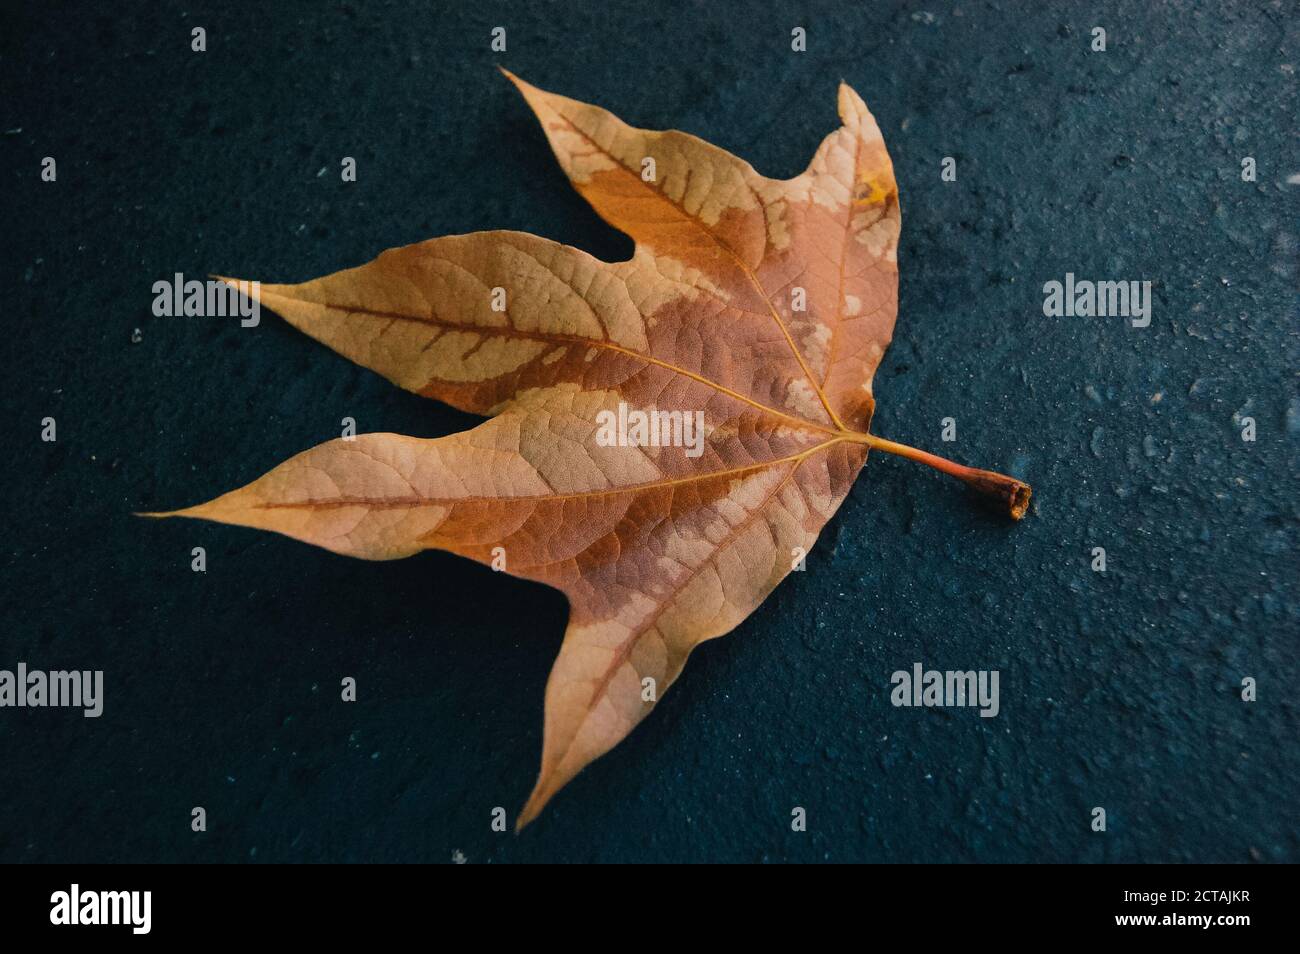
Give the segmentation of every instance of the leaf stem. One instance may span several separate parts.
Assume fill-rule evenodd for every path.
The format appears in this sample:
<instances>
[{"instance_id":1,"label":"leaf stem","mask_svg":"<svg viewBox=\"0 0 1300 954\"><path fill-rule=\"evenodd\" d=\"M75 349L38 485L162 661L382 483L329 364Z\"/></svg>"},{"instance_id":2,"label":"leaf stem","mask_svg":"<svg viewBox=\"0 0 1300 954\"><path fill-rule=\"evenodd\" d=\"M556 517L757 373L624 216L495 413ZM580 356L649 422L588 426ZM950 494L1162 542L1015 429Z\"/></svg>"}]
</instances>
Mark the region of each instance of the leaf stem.
<instances>
[{"instance_id":1,"label":"leaf stem","mask_svg":"<svg viewBox=\"0 0 1300 954\"><path fill-rule=\"evenodd\" d=\"M968 467L931 453L903 444L869 434L846 432L843 437L854 442L866 444L871 448L923 463L962 481L978 493L996 503L1014 520L1021 520L1027 511L1032 492L1031 488L1024 482L1002 474Z\"/></svg>"}]
</instances>

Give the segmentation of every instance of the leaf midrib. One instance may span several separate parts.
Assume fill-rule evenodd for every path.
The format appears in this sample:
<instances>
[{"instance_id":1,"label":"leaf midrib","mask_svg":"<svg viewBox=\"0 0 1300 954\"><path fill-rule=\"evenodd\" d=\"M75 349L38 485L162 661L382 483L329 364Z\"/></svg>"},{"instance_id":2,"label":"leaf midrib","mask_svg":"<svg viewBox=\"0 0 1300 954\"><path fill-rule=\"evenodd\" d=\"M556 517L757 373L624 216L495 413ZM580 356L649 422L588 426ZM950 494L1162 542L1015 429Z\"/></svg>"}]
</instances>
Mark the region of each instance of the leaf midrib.
<instances>
[{"instance_id":1,"label":"leaf midrib","mask_svg":"<svg viewBox=\"0 0 1300 954\"><path fill-rule=\"evenodd\" d=\"M604 349L638 359L692 379L772 416L788 421L805 429L828 434L836 434L836 430L818 422L785 412L740 393L705 376L665 360L616 344L609 340L559 333L526 331L512 324L508 326L482 326L450 321L436 315L424 316L328 302L310 302L325 308L351 314L360 314L377 318L401 321L483 335L495 334L499 336L557 344L571 344ZM263 291L263 297L270 298L289 296Z\"/></svg>"},{"instance_id":2,"label":"leaf midrib","mask_svg":"<svg viewBox=\"0 0 1300 954\"><path fill-rule=\"evenodd\" d=\"M721 479L803 460L846 439L838 436L796 453L725 470L703 472L668 480L650 481L618 487L559 494L545 493L510 496L498 494L457 497L434 497L418 496L396 497L336 497L325 500L309 500L286 502L265 502L252 505L251 509L264 510L295 509L337 509L359 506L377 510L509 501L562 501L640 493L649 490L658 490L711 479Z\"/></svg>"}]
</instances>

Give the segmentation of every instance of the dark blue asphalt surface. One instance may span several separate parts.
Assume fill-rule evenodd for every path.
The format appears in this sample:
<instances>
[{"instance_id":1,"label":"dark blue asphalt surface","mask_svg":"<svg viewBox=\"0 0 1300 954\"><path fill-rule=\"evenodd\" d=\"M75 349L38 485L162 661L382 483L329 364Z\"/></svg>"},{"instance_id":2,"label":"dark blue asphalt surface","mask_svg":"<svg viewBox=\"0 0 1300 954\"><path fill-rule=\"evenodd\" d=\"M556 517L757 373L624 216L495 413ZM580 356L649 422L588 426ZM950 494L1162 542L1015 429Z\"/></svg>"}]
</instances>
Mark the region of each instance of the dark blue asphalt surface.
<instances>
[{"instance_id":1,"label":"dark blue asphalt surface","mask_svg":"<svg viewBox=\"0 0 1300 954\"><path fill-rule=\"evenodd\" d=\"M540 860L1293 861L1300 858L1297 541L1297 211L1297 8L1235 1L1164 5L1011 3L792 5L762 13L755 4L274 3L260 12L200 3L6 5L0 37L4 440L0 665L105 670L105 715L0 708L0 861L58 861ZM472 425L473 419L399 391L267 316L255 331L224 320L154 318L151 285L179 270L294 282L367 261L389 246L486 227L531 230L615 260L631 250L567 186L523 101L493 67L498 62L540 86L604 105L637 125L696 132L777 177L797 173L835 122L835 83L848 80L876 114L895 160L903 207L899 328L876 381L876 432L1030 480L1036 505L1018 527L990 518L944 478L908 462L875 456L807 564L735 632L703 648L646 724L577 779L521 837L490 831L493 806L515 814L531 787L540 753L542 691L567 615L560 595L442 554L368 565L254 531L130 516L207 499L336 434L345 415L369 430L436 436ZM1000 671L1001 713L891 707L889 674L913 665ZM1151 327L1136 330L1117 318L1044 318L1042 284L1065 276L1153 282ZM340 157L357 158L358 182L339 182ZM337 700L342 677L358 679L359 702ZM808 29L808 52L789 52L791 27ZM193 546L208 548L208 572L189 571ZM942 417L957 419L958 442L940 444ZM58 420L57 444L39 442L44 416ZM487 48L495 25L507 27L507 53ZM190 52L192 27L207 29L208 52ZM208 832L189 830L194 805L208 810ZM57 157L57 183L39 181L45 155ZM808 831L790 831L791 807L807 809ZM957 158L958 181L940 181L942 157ZM1107 28L1107 52L1088 49L1095 25ZM1094 546L1107 549L1106 574L1089 570ZM1240 700L1242 678L1258 680L1258 702ZM1240 440L1240 417L1256 420L1257 441ZM1090 830L1093 807L1107 809L1108 831ZM1257 182L1240 180L1244 156L1256 159Z\"/></svg>"}]
</instances>

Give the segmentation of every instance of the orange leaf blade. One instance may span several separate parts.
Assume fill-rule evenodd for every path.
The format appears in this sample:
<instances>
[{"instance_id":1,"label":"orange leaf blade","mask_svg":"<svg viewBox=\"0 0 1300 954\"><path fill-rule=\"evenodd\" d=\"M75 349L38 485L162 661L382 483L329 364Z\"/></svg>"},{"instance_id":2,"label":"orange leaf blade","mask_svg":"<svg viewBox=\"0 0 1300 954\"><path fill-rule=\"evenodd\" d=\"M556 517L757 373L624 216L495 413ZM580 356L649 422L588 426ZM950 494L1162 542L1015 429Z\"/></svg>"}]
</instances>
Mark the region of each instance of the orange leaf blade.
<instances>
[{"instance_id":1,"label":"orange leaf blade","mask_svg":"<svg viewBox=\"0 0 1300 954\"><path fill-rule=\"evenodd\" d=\"M570 624L546 690L544 742L539 777L518 819L522 828L582 769L626 737L677 679L694 647L738 627L805 555L849 491L866 458L874 403L871 381L893 332L897 308L899 208L893 170L878 127L856 92L841 84L838 105L842 126L825 138L806 171L790 180L768 180L738 157L687 133L636 129L601 108L543 91L507 73L534 110L565 173L601 216L637 241L631 260L612 264L547 239L505 230L444 237L384 252L371 263L306 282L260 286L259 300L313 338L403 388L491 418L471 430L430 441L382 433L328 442L294 457L244 487L192 508L152 516L183 516L269 530L348 556L382 561L440 548L558 588L570 599ZM637 414L648 426L627 430Z\"/></svg>"}]
</instances>

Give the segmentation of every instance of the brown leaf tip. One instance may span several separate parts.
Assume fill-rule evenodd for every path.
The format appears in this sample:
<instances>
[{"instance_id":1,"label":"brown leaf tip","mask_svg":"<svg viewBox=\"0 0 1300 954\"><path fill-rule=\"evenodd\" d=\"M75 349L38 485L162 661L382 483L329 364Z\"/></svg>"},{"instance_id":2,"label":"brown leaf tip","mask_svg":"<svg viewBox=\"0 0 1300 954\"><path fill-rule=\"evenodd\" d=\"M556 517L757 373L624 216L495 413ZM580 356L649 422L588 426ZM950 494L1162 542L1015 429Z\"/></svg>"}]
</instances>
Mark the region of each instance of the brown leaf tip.
<instances>
[{"instance_id":1,"label":"brown leaf tip","mask_svg":"<svg viewBox=\"0 0 1300 954\"><path fill-rule=\"evenodd\" d=\"M503 66L498 65L497 68L502 75L506 78L523 93L527 93L530 90L534 89L534 87Z\"/></svg>"}]
</instances>

